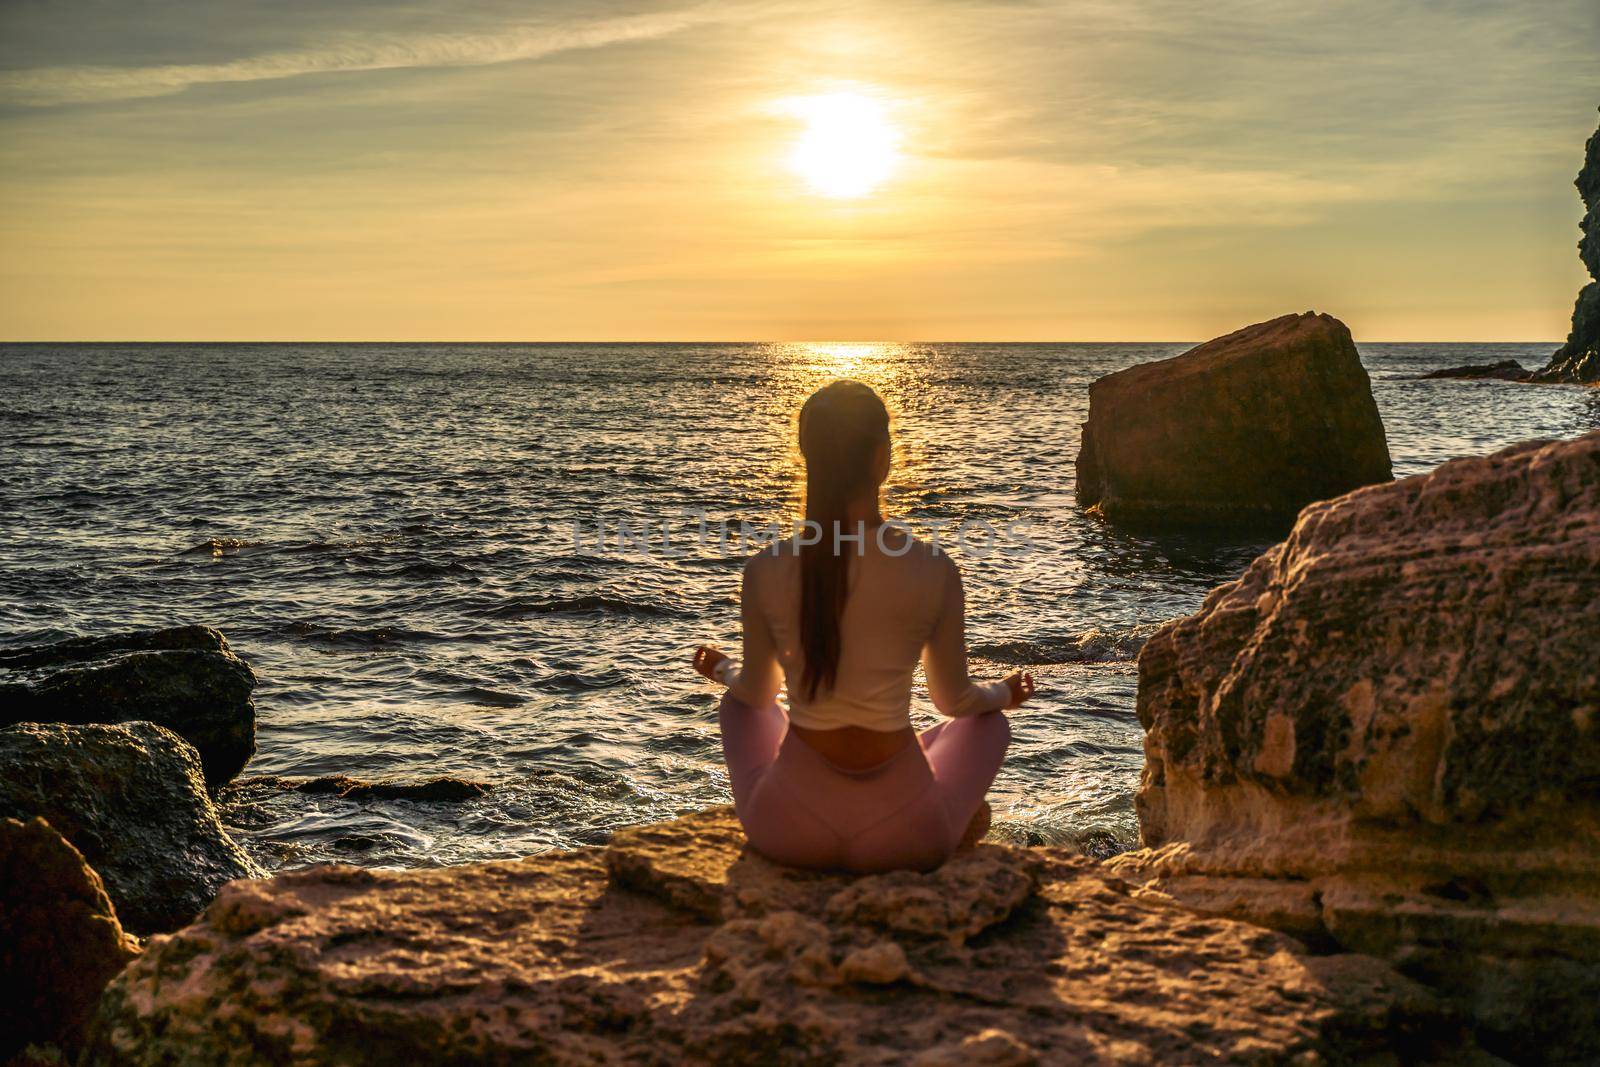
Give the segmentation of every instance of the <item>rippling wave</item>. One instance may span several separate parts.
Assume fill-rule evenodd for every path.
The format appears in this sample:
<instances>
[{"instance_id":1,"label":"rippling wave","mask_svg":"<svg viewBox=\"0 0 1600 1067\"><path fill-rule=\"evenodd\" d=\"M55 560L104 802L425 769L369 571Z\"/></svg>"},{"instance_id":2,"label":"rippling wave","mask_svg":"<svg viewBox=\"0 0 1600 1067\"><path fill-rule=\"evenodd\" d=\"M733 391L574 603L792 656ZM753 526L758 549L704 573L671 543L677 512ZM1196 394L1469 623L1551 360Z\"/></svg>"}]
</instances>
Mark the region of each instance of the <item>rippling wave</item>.
<instances>
[{"instance_id":1,"label":"rippling wave","mask_svg":"<svg viewBox=\"0 0 1600 1067\"><path fill-rule=\"evenodd\" d=\"M1048 637L970 645L969 654L973 657L995 662L1019 666L1124 662L1134 660L1147 637L1157 628L1155 624L1147 624L1120 632L1093 631L1062 637Z\"/></svg>"},{"instance_id":2,"label":"rippling wave","mask_svg":"<svg viewBox=\"0 0 1600 1067\"><path fill-rule=\"evenodd\" d=\"M591 614L656 618L674 617L684 614L667 605L613 596L588 595L534 600L511 600L497 603L485 609L485 614L501 618L519 618L531 615L560 614Z\"/></svg>"}]
</instances>

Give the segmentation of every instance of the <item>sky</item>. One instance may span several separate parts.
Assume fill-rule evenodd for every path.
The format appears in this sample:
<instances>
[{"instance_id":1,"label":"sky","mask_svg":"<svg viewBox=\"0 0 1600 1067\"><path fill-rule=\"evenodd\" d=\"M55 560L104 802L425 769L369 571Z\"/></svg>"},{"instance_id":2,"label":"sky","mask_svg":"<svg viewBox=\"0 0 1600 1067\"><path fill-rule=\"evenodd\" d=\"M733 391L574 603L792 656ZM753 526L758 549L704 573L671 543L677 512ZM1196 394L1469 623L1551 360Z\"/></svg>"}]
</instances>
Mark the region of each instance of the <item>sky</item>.
<instances>
[{"instance_id":1,"label":"sky","mask_svg":"<svg viewBox=\"0 0 1600 1067\"><path fill-rule=\"evenodd\" d=\"M1360 340L1561 341L1584 275L1575 250L1582 207L1571 184L1600 106L1600 4L1593 0L1120 0L883 2L523 0L0 0L0 340L1199 340L1279 314L1315 309L1342 317Z\"/></svg>"}]
</instances>

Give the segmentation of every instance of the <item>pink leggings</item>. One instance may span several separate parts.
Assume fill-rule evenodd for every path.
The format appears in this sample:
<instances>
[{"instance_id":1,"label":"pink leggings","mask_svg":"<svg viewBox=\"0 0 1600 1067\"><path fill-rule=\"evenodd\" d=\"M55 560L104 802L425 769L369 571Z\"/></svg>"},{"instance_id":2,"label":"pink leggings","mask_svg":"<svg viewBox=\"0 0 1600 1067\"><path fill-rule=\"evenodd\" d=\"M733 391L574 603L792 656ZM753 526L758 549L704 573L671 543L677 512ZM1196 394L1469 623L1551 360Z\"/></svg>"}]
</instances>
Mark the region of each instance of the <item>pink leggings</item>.
<instances>
[{"instance_id":1,"label":"pink leggings","mask_svg":"<svg viewBox=\"0 0 1600 1067\"><path fill-rule=\"evenodd\" d=\"M836 766L788 729L788 717L776 704L754 709L726 695L718 719L737 814L753 848L776 861L797 867L865 872L935 868L954 852L1000 766L1011 737L1004 714L993 712L943 722L919 735L918 741L875 767L857 772Z\"/></svg>"}]
</instances>

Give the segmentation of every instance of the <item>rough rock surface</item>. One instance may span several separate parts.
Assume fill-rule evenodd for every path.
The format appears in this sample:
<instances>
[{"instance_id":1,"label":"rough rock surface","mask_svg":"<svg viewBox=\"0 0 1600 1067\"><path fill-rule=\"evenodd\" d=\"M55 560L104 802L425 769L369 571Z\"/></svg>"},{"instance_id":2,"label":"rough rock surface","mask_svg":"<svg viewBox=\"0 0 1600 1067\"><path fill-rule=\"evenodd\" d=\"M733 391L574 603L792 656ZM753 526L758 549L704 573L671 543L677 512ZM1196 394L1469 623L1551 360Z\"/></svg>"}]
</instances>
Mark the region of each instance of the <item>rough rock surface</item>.
<instances>
[{"instance_id":1,"label":"rough rock surface","mask_svg":"<svg viewBox=\"0 0 1600 1067\"><path fill-rule=\"evenodd\" d=\"M1108 519L1138 523L1288 525L1305 504L1392 478L1384 427L1348 329L1335 318L1308 312L1250 326L1170 359L1138 365L1097 380L1090 388L1090 408L1077 461L1078 504L1099 509Z\"/></svg>"},{"instance_id":2,"label":"rough rock surface","mask_svg":"<svg viewBox=\"0 0 1600 1067\"><path fill-rule=\"evenodd\" d=\"M1572 326L1566 344L1553 355L1550 362L1539 375L1540 380L1574 382L1600 382L1600 128L1587 140L1585 160L1575 183L1587 212L1579 225L1583 235L1578 245L1581 259L1593 280L1579 292L1572 318Z\"/></svg>"},{"instance_id":3,"label":"rough rock surface","mask_svg":"<svg viewBox=\"0 0 1600 1067\"><path fill-rule=\"evenodd\" d=\"M1489 379L1509 381L1529 381L1534 377L1534 373L1521 365L1517 360L1508 359L1490 364L1479 364L1445 368L1420 375L1419 380L1448 379Z\"/></svg>"},{"instance_id":4,"label":"rough rock surface","mask_svg":"<svg viewBox=\"0 0 1600 1067\"><path fill-rule=\"evenodd\" d=\"M123 932L101 881L82 855L44 820L0 819L0 987L8 991L0 1000L0 1061L9 1059L30 1043L52 1044L69 1052L75 1051L106 983L138 953L136 943Z\"/></svg>"},{"instance_id":5,"label":"rough rock surface","mask_svg":"<svg viewBox=\"0 0 1600 1067\"><path fill-rule=\"evenodd\" d=\"M1600 645L1600 431L1568 442L1532 442L1307 508L1288 539L1256 560L1241 579L1213 591L1197 614L1162 627L1141 651L1138 711L1146 732L1146 764L1137 801L1146 850L1111 859L1112 869L1209 912L1266 922L1324 943L1387 957L1471 1009L1482 1046L1516 1061L1593 1062L1600 1049Z\"/></svg>"},{"instance_id":6,"label":"rough rock surface","mask_svg":"<svg viewBox=\"0 0 1600 1067\"><path fill-rule=\"evenodd\" d=\"M102 879L124 927L139 934L171 930L190 922L229 879L258 877L261 873L225 832L207 795L195 751L174 733L150 723L138 722L117 725L25 723L0 730L0 817L23 819L42 817L76 847Z\"/></svg>"},{"instance_id":7,"label":"rough rock surface","mask_svg":"<svg viewBox=\"0 0 1600 1067\"><path fill-rule=\"evenodd\" d=\"M417 781L367 781L344 775L331 775L311 779L289 785L295 791L310 794L334 794L346 799L400 799L420 801L452 802L473 799L491 792L491 787L485 783L449 776L439 776Z\"/></svg>"},{"instance_id":8,"label":"rough rock surface","mask_svg":"<svg viewBox=\"0 0 1600 1067\"><path fill-rule=\"evenodd\" d=\"M217 631L199 625L70 640L50 645L16 648L0 654L0 666L19 673L0 685L0 726L21 722L110 723L150 721L169 728L198 750L208 786L213 792L242 769L255 750L254 673L231 652L224 637Z\"/></svg>"},{"instance_id":9,"label":"rough rock surface","mask_svg":"<svg viewBox=\"0 0 1600 1067\"><path fill-rule=\"evenodd\" d=\"M1437 999L1381 962L1358 955L1311 957L1285 935L1224 919L1197 917L1158 898L1141 898L1090 861L1063 852L982 846L933 873L852 878L786 870L747 853L732 814L724 809L617 835L609 847L443 869L386 873L332 865L228 886L200 922L158 943L110 985L92 1029L86 1064L222 1062L247 1048L258 1062L332 1063L949 1064L1352 1062L1372 1053L1458 1051L1459 1027Z\"/></svg>"}]
</instances>

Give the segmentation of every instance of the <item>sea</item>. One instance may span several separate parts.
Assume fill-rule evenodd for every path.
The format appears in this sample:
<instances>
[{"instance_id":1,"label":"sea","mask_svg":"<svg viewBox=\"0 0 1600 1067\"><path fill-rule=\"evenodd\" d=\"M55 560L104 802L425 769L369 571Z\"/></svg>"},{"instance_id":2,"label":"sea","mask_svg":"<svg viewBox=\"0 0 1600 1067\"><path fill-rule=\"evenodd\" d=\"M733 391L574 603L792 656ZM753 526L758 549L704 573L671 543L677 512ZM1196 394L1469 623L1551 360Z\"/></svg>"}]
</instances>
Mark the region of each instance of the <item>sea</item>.
<instances>
[{"instance_id":1,"label":"sea","mask_svg":"<svg viewBox=\"0 0 1600 1067\"><path fill-rule=\"evenodd\" d=\"M1188 344L93 344L0 346L0 647L143 627L196 623L217 627L257 674L258 754L220 802L224 824L270 870L334 861L389 868L449 864L600 843L618 828L728 801L715 724L718 691L688 666L697 643L737 648L740 562L793 520L800 496L795 416L807 393L838 376L876 387L893 410L895 445L885 510L951 552L964 572L972 672L994 677L1022 665L1039 676L1039 696L1013 715L1015 743L991 793L997 837L1022 842L1069 842L1100 855L1134 846L1142 738L1135 711L1137 647L1157 625L1188 613L1268 546L1259 539L1133 532L1108 526L1075 506L1073 464L1092 380L1133 364L1177 354ZM1361 344L1398 477L1531 438L1565 438L1600 427L1600 389L1414 379L1427 369L1512 358L1541 367L1555 344ZM327 774L406 784L447 776L485 787L468 800L350 799L290 787ZM919 687L913 713L920 726L936 720Z\"/></svg>"}]
</instances>

